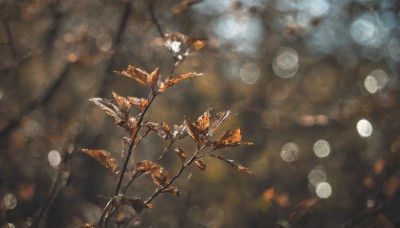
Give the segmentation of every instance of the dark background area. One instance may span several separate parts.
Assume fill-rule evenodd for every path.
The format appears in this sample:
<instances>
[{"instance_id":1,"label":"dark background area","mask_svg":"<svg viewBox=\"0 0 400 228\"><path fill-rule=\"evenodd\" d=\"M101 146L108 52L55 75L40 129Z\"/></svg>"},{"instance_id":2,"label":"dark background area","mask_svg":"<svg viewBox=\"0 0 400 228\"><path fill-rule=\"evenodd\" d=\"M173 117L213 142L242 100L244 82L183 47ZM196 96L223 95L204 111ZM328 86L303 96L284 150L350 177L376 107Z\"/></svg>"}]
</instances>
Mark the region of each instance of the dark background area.
<instances>
[{"instance_id":1,"label":"dark background area","mask_svg":"<svg viewBox=\"0 0 400 228\"><path fill-rule=\"evenodd\" d=\"M155 25L158 21L163 33L180 33L206 41L202 50L194 50L176 67L174 75L190 72L206 73L204 77L189 79L172 87L155 101L145 120L181 124L185 115L194 121L211 105L216 112L228 109L237 114L222 130L240 127L245 141L252 141L256 145L224 149L220 154L239 162L254 171L256 175L249 175L235 170L218 160L206 159L207 167L205 173L194 167L187 170L175 183L182 191L180 199L164 193L154 201L154 208L142 212L136 226L168 227L400 227L400 161L398 153L400 148L399 88L400 36L399 2L392 0L370 0L344 1L322 0L255 0L249 1L205 0L185 9L183 1L73 0L0 0L0 220L3 227L30 227L48 200L54 201L48 211L47 227L76 227L87 222L97 222L109 197L115 190L115 179L98 163L79 151L83 148L106 149L119 159L124 131L114 125L114 121L87 100L92 97L112 98L112 91L125 96L147 97L147 92L144 87L113 72L132 65L150 72L159 66L162 78L168 77L174 59ZM166 143L152 133L138 148L136 160L156 159ZM128 191L131 196L148 198L155 187L149 178L143 177ZM179 169L179 158L171 152L162 163L171 174ZM189 139L178 144L189 151L195 147ZM67 155L71 157L68 169L59 159ZM148 9L151 3L153 7L154 19Z\"/></svg>"}]
</instances>

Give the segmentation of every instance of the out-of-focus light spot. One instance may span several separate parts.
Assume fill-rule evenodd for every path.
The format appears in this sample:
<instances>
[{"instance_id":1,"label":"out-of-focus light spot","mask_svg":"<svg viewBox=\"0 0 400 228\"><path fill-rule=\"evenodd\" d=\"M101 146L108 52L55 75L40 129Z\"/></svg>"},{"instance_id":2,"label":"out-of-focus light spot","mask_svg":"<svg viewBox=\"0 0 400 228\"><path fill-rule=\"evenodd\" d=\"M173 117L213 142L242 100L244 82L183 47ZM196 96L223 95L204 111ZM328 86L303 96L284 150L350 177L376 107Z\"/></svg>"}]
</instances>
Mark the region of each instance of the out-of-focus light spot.
<instances>
[{"instance_id":1,"label":"out-of-focus light spot","mask_svg":"<svg viewBox=\"0 0 400 228\"><path fill-rule=\"evenodd\" d=\"M316 188L316 193L319 198L324 199L328 198L330 197L332 193L332 189L330 184L326 182L322 182L318 184Z\"/></svg>"},{"instance_id":2,"label":"out-of-focus light spot","mask_svg":"<svg viewBox=\"0 0 400 228\"><path fill-rule=\"evenodd\" d=\"M7 228L15 228L15 225L12 223L7 223Z\"/></svg>"},{"instance_id":3,"label":"out-of-focus light spot","mask_svg":"<svg viewBox=\"0 0 400 228\"><path fill-rule=\"evenodd\" d=\"M329 10L330 6L329 2L326 0L309 0L305 1L305 6L309 13L311 15L315 17L320 17L326 14L327 14L328 10Z\"/></svg>"},{"instance_id":4,"label":"out-of-focus light spot","mask_svg":"<svg viewBox=\"0 0 400 228\"><path fill-rule=\"evenodd\" d=\"M213 30L220 40L222 44L229 43L234 46L234 49L239 52L246 54L252 54L259 50L258 46L261 40L264 35L264 29L262 21L257 17L250 15L245 14L240 16L233 14L229 14L220 17L214 22L212 26Z\"/></svg>"},{"instance_id":5,"label":"out-of-focus light spot","mask_svg":"<svg viewBox=\"0 0 400 228\"><path fill-rule=\"evenodd\" d=\"M69 53L67 56L67 61L73 63L79 60L79 56L75 53Z\"/></svg>"},{"instance_id":6,"label":"out-of-focus light spot","mask_svg":"<svg viewBox=\"0 0 400 228\"><path fill-rule=\"evenodd\" d=\"M328 142L324 140L320 139L314 143L314 152L317 157L322 158L323 158L329 155L330 151L330 146Z\"/></svg>"},{"instance_id":7,"label":"out-of-focus light spot","mask_svg":"<svg viewBox=\"0 0 400 228\"><path fill-rule=\"evenodd\" d=\"M357 130L360 136L363 137L368 137L372 134L373 130L373 128L370 122L364 119L362 119L358 121L357 126Z\"/></svg>"},{"instance_id":8,"label":"out-of-focus light spot","mask_svg":"<svg viewBox=\"0 0 400 228\"><path fill-rule=\"evenodd\" d=\"M59 152L55 150L53 150L48 153L48 160L51 166L53 167L57 167L61 162L61 156Z\"/></svg>"},{"instance_id":9,"label":"out-of-focus light spot","mask_svg":"<svg viewBox=\"0 0 400 228\"><path fill-rule=\"evenodd\" d=\"M314 186L316 186L322 182L325 182L327 180L327 176L325 172L323 170L319 169L315 169L311 171L310 172L308 175L308 179L310 183Z\"/></svg>"},{"instance_id":10,"label":"out-of-focus light spot","mask_svg":"<svg viewBox=\"0 0 400 228\"><path fill-rule=\"evenodd\" d=\"M260 70L256 63L247 63L243 65L240 70L240 76L243 82L247 84L253 84L257 82L260 76Z\"/></svg>"},{"instance_id":11,"label":"out-of-focus light spot","mask_svg":"<svg viewBox=\"0 0 400 228\"><path fill-rule=\"evenodd\" d=\"M363 15L357 19L352 23L351 28L351 35L355 42L356 42L361 45L367 45L371 44L375 42L377 37L378 29L375 23L374 24L374 19L375 18L370 15Z\"/></svg>"},{"instance_id":12,"label":"out-of-focus light spot","mask_svg":"<svg viewBox=\"0 0 400 228\"><path fill-rule=\"evenodd\" d=\"M298 145L292 142L288 142L290 143L286 143L282 148L281 153L281 157L284 161L288 162L292 162L296 160L297 160L299 151Z\"/></svg>"},{"instance_id":13,"label":"out-of-focus light spot","mask_svg":"<svg viewBox=\"0 0 400 228\"><path fill-rule=\"evenodd\" d=\"M396 37L392 37L388 45L388 50L389 54L393 60L398 61L400 61L400 39Z\"/></svg>"},{"instance_id":14,"label":"out-of-focus light spot","mask_svg":"<svg viewBox=\"0 0 400 228\"><path fill-rule=\"evenodd\" d=\"M397 24L397 17L395 13L390 11L385 11L381 14L380 15L380 21L381 21L380 25L385 28L387 29L391 29L395 27Z\"/></svg>"},{"instance_id":15,"label":"out-of-focus light spot","mask_svg":"<svg viewBox=\"0 0 400 228\"><path fill-rule=\"evenodd\" d=\"M296 1L288 0L277 0L275 5L277 10L285 12L288 11L295 10L297 7Z\"/></svg>"},{"instance_id":16,"label":"out-of-focus light spot","mask_svg":"<svg viewBox=\"0 0 400 228\"><path fill-rule=\"evenodd\" d=\"M98 49L105 52L110 50L112 46L112 37L111 39L110 35L103 33L96 37L96 45Z\"/></svg>"},{"instance_id":17,"label":"out-of-focus light spot","mask_svg":"<svg viewBox=\"0 0 400 228\"><path fill-rule=\"evenodd\" d=\"M272 67L274 72L278 77L285 78L289 78L293 77L296 73L299 67L298 60L298 55L296 51L294 49L286 47L283 47L278 50L273 60Z\"/></svg>"},{"instance_id":18,"label":"out-of-focus light spot","mask_svg":"<svg viewBox=\"0 0 400 228\"><path fill-rule=\"evenodd\" d=\"M367 91L371 93L375 93L379 90L383 88L388 82L388 77L385 71L378 69L373 71L365 78L364 83L364 85Z\"/></svg>"},{"instance_id":19,"label":"out-of-focus light spot","mask_svg":"<svg viewBox=\"0 0 400 228\"><path fill-rule=\"evenodd\" d=\"M373 208L375 205L375 201L370 199L368 200L367 200L366 204L367 208Z\"/></svg>"},{"instance_id":20,"label":"out-of-focus light spot","mask_svg":"<svg viewBox=\"0 0 400 228\"><path fill-rule=\"evenodd\" d=\"M66 33L65 35L64 33L63 40L64 42L69 43L70 43L75 41L75 37L74 34L70 33Z\"/></svg>"},{"instance_id":21,"label":"out-of-focus light spot","mask_svg":"<svg viewBox=\"0 0 400 228\"><path fill-rule=\"evenodd\" d=\"M14 209L17 205L17 200L15 195L11 193L8 193L4 195L3 199L4 207L8 210Z\"/></svg>"}]
</instances>

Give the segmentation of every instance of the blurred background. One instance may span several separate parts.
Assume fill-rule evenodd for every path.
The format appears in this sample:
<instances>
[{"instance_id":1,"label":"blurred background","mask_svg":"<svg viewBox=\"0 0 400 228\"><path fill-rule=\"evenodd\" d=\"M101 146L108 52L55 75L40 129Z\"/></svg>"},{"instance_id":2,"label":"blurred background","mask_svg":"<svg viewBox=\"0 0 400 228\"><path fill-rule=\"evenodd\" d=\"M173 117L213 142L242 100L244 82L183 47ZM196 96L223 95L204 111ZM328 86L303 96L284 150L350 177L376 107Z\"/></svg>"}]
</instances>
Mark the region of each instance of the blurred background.
<instances>
[{"instance_id":1,"label":"blurred background","mask_svg":"<svg viewBox=\"0 0 400 228\"><path fill-rule=\"evenodd\" d=\"M101 0L18 0L0 0L0 221L3 227L27 227L37 225L35 219L44 215L46 227L76 227L87 222L92 223L98 221L108 197L115 192L116 180L99 163L79 151L83 148L106 149L119 159L123 146L124 131L114 125L114 121L87 100L92 97L112 98L112 91L124 96L147 97L148 91L133 81L115 74L113 70L124 70L129 64L150 72L160 66L162 79L168 77L175 58L166 47L176 47L164 41L160 34L181 33L194 39L199 39L204 47L191 48L188 53L186 44L178 41L174 54L185 58L175 69L173 75L190 72L203 72L206 76L187 80L174 86L156 99L146 118L150 121L165 122L171 126L182 123L184 115L193 121L211 106L214 113L228 109L237 114L216 135L222 134L223 130L240 127L245 141L252 141L256 145L223 149L218 153L252 169L256 176L237 171L218 160L206 159L207 169L203 172L194 167L187 169L175 184L182 192L180 199L164 193L153 202L155 207L144 211L132 222L122 227L400 227L400 222L400 161L398 153L400 148L399 72L400 66L400 6L397 0L252 0L244 1L222 0L185 1ZM136 161L157 158L167 143L154 134L150 134L137 149ZM141 177L128 192L129 196L148 198L153 192L155 186L148 177ZM180 159L171 151L161 163L172 176L179 168ZM189 152L195 147L189 138L177 144Z\"/></svg>"}]
</instances>

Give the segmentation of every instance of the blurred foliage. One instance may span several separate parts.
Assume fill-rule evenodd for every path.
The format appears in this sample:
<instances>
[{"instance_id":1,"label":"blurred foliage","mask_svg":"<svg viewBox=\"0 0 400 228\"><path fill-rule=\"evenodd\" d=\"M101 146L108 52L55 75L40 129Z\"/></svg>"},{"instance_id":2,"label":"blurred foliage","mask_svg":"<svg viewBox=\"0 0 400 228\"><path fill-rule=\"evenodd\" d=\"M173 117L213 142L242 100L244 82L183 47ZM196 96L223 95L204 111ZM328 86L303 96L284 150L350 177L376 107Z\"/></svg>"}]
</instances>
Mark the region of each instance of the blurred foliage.
<instances>
[{"instance_id":1,"label":"blurred foliage","mask_svg":"<svg viewBox=\"0 0 400 228\"><path fill-rule=\"evenodd\" d=\"M134 216L126 226L185 227L400 227L399 155L400 143L399 98L400 34L399 3L394 0L359 0L349 1L317 0L187 1L157 0L149 1L63 0L0 0L0 221L4 227L28 227L43 210L47 199L54 198L54 203L48 206L48 227L75 227L86 222L97 222L109 195L114 191L115 181L102 166L78 151L82 148L103 148L118 157L123 147L121 140L123 132L87 99L94 97L112 98L112 90L125 97L133 93L145 97L145 91L127 78L116 76L114 70L123 70L130 64L148 71L160 67L161 76L168 76L175 59L183 58L175 70L175 75L191 72L203 72L206 76L181 83L179 89L173 87L155 102L147 117L150 121L160 117L170 125L182 123L184 114L194 120L211 105L217 111L229 109L237 114L223 131L240 125L245 139L256 143L253 147L229 148L223 151L255 172L254 177L235 172L222 161L208 159L205 173L193 167L174 183L183 191L180 199L165 194L154 201L154 208L144 211L140 219ZM138 149L139 160L158 158L164 142L153 135L146 139ZM132 188L129 193L141 198L152 195L150 180L142 178ZM168 153L163 166L174 172L179 161L174 153ZM160 32L169 36L171 42L165 46ZM187 42L177 47L172 42L183 39ZM188 53L185 45L194 46ZM182 147L191 147L182 141ZM196 44L193 39L203 41Z\"/></svg>"}]
</instances>

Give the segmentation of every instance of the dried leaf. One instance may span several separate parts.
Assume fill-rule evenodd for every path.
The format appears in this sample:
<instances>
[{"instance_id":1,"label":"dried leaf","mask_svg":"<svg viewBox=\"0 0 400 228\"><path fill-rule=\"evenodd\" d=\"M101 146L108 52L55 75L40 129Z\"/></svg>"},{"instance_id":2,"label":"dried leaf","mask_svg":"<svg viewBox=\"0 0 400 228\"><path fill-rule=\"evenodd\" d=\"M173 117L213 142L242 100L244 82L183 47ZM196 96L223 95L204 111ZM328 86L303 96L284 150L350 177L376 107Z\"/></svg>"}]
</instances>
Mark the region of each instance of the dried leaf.
<instances>
[{"instance_id":1,"label":"dried leaf","mask_svg":"<svg viewBox=\"0 0 400 228\"><path fill-rule=\"evenodd\" d=\"M202 76L203 74L192 72L184 74L183 74L175 78L170 79L165 82L161 83L160 87L158 91L161 92L165 92L166 90L167 89L175 84L180 81L184 79L185 79L197 76Z\"/></svg>"},{"instance_id":2,"label":"dried leaf","mask_svg":"<svg viewBox=\"0 0 400 228\"><path fill-rule=\"evenodd\" d=\"M88 100L91 101L95 103L95 105L96 105L107 114L114 118L114 119L117 125L118 124L125 120L125 116L119 108L110 101L106 99L100 98L92 98Z\"/></svg>"},{"instance_id":3,"label":"dried leaf","mask_svg":"<svg viewBox=\"0 0 400 228\"><path fill-rule=\"evenodd\" d=\"M209 127L210 113L212 109L213 108L208 108L206 112L201 116L193 123L196 127L198 132L201 133L205 133L207 132Z\"/></svg>"},{"instance_id":4,"label":"dried leaf","mask_svg":"<svg viewBox=\"0 0 400 228\"><path fill-rule=\"evenodd\" d=\"M148 76L147 81L148 84L153 87L156 86L158 80L159 74L159 67L158 67Z\"/></svg>"},{"instance_id":5,"label":"dried leaf","mask_svg":"<svg viewBox=\"0 0 400 228\"><path fill-rule=\"evenodd\" d=\"M200 170L205 171L206 167L206 163L200 160L195 160L194 163Z\"/></svg>"},{"instance_id":6,"label":"dried leaf","mask_svg":"<svg viewBox=\"0 0 400 228\"><path fill-rule=\"evenodd\" d=\"M198 145L200 142L199 133L197 128L185 115L184 120L185 118L184 122L184 126L186 127L188 133L194 140Z\"/></svg>"},{"instance_id":7,"label":"dried leaf","mask_svg":"<svg viewBox=\"0 0 400 228\"><path fill-rule=\"evenodd\" d=\"M164 186L167 184L169 178L168 177L168 173L162 166L158 164L154 164L151 170L151 172L150 174L152 179L155 184L159 186L159 187Z\"/></svg>"},{"instance_id":8,"label":"dried leaf","mask_svg":"<svg viewBox=\"0 0 400 228\"><path fill-rule=\"evenodd\" d=\"M169 186L169 187L163 190L162 193L170 193L177 197L180 197L181 196L181 192L179 191L177 187L173 187Z\"/></svg>"},{"instance_id":9,"label":"dried leaf","mask_svg":"<svg viewBox=\"0 0 400 228\"><path fill-rule=\"evenodd\" d=\"M183 164L183 161L184 163L187 157L186 152L184 151L180 148L176 148L175 150L180 158Z\"/></svg>"},{"instance_id":10,"label":"dried leaf","mask_svg":"<svg viewBox=\"0 0 400 228\"><path fill-rule=\"evenodd\" d=\"M143 112L145 108L148 104L148 100L144 98L128 97L127 99L130 104L135 106L140 109L141 112Z\"/></svg>"},{"instance_id":11,"label":"dried leaf","mask_svg":"<svg viewBox=\"0 0 400 228\"><path fill-rule=\"evenodd\" d=\"M82 149L82 153L83 152L87 154L99 162L105 167L113 172L113 174L118 174L120 170L117 160L108 152L104 150L98 150Z\"/></svg>"},{"instance_id":12,"label":"dried leaf","mask_svg":"<svg viewBox=\"0 0 400 228\"><path fill-rule=\"evenodd\" d=\"M144 209L150 208L153 208L154 205L152 204L146 204L143 199L139 198L134 198L136 199L125 199L123 203L123 204L127 205L132 206L132 208L138 213L142 213L140 212Z\"/></svg>"},{"instance_id":13,"label":"dried leaf","mask_svg":"<svg viewBox=\"0 0 400 228\"><path fill-rule=\"evenodd\" d=\"M217 113L215 117L213 119L210 125L209 129L210 133L208 134L212 135L219 127L221 125L225 122L229 120L231 117L231 113L228 109L228 111L224 111Z\"/></svg>"},{"instance_id":14,"label":"dried leaf","mask_svg":"<svg viewBox=\"0 0 400 228\"><path fill-rule=\"evenodd\" d=\"M112 92L114 99L118 107L119 107L126 112L127 111L129 111L130 107L130 103L126 98L121 96L114 92Z\"/></svg>"},{"instance_id":15,"label":"dried leaf","mask_svg":"<svg viewBox=\"0 0 400 228\"><path fill-rule=\"evenodd\" d=\"M151 170L154 165L155 164L151 161L145 160L140 162L139 161L136 165L136 168L137 172L145 173L151 171Z\"/></svg>"},{"instance_id":16,"label":"dried leaf","mask_svg":"<svg viewBox=\"0 0 400 228\"><path fill-rule=\"evenodd\" d=\"M135 80L141 84L146 84L147 80L149 74L145 71L139 68L136 68L130 65L129 65L127 69L128 70L122 71L114 71L119 74L130 78Z\"/></svg>"},{"instance_id":17,"label":"dried leaf","mask_svg":"<svg viewBox=\"0 0 400 228\"><path fill-rule=\"evenodd\" d=\"M174 125L174 127L173 138L180 139L186 137L188 134L186 127L183 125Z\"/></svg>"},{"instance_id":18,"label":"dried leaf","mask_svg":"<svg viewBox=\"0 0 400 228\"><path fill-rule=\"evenodd\" d=\"M160 123L153 122L147 121L149 122L146 122L142 125L144 126L151 130L152 130L158 133L159 136L164 139L169 140L172 138L172 133L170 129L166 123L158 124Z\"/></svg>"},{"instance_id":19,"label":"dried leaf","mask_svg":"<svg viewBox=\"0 0 400 228\"><path fill-rule=\"evenodd\" d=\"M207 41L203 40L197 40L195 41L194 41L192 45L196 51L198 51L202 49L207 43Z\"/></svg>"},{"instance_id":20,"label":"dried leaf","mask_svg":"<svg viewBox=\"0 0 400 228\"><path fill-rule=\"evenodd\" d=\"M229 159L216 155L211 155L209 156L217 158L225 162L237 170L240 171L244 172L248 174L254 175L254 173L249 169L238 163L233 160Z\"/></svg>"},{"instance_id":21,"label":"dried leaf","mask_svg":"<svg viewBox=\"0 0 400 228\"><path fill-rule=\"evenodd\" d=\"M228 131L217 141L213 143L214 145L213 151L214 150L227 147L234 147L240 145L253 145L253 143L249 142L241 142L242 137L240 132L240 128L236 128Z\"/></svg>"}]
</instances>

